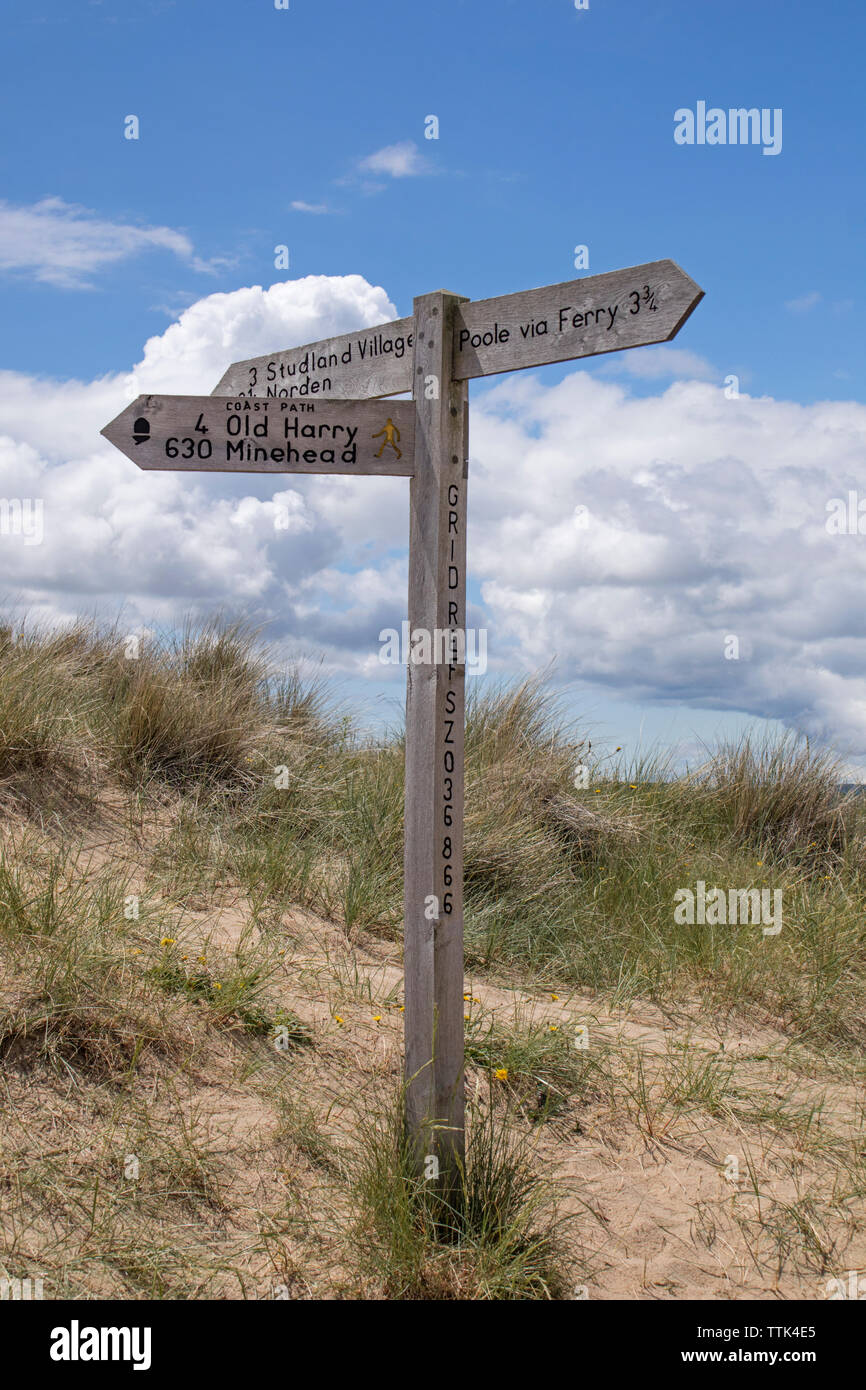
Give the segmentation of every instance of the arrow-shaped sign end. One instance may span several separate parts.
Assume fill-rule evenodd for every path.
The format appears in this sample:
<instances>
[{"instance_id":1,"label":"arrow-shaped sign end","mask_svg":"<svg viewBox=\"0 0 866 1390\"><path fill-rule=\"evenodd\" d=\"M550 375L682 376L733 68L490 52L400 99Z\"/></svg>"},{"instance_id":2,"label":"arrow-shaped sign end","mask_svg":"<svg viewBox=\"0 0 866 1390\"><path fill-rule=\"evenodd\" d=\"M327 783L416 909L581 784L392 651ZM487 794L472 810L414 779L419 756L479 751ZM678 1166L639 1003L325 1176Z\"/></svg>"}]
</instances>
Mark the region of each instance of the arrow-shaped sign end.
<instances>
[{"instance_id":1,"label":"arrow-shaped sign end","mask_svg":"<svg viewBox=\"0 0 866 1390\"><path fill-rule=\"evenodd\" d=\"M670 341L677 335L684 324L705 296L704 290L673 260L669 260L664 264L668 265L682 284L684 289L690 293L683 311L673 326L665 341Z\"/></svg>"},{"instance_id":2,"label":"arrow-shaped sign end","mask_svg":"<svg viewBox=\"0 0 866 1390\"><path fill-rule=\"evenodd\" d=\"M100 434L129 458L144 468L135 455L136 446L150 439L151 425L145 414L149 397L140 395L126 407L104 427L100 430Z\"/></svg>"}]
</instances>

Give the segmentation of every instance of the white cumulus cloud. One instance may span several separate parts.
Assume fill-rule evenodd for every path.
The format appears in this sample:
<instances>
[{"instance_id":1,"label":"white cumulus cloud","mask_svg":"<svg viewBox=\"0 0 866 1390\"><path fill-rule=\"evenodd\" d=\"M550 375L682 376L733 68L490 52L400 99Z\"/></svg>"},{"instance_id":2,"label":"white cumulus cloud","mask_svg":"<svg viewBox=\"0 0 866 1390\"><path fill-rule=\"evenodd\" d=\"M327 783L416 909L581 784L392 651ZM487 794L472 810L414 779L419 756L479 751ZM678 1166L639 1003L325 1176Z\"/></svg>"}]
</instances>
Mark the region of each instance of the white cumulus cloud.
<instances>
[{"instance_id":1,"label":"white cumulus cloud","mask_svg":"<svg viewBox=\"0 0 866 1390\"><path fill-rule=\"evenodd\" d=\"M556 659L558 672L635 700L670 701L773 718L866 752L866 634L861 597L866 574L866 536L829 534L827 503L857 488L866 437L866 407L845 401L804 406L766 398L727 399L722 388L698 382L677 383L657 397L631 398L624 389L577 371L551 389L528 377L516 388L507 380L487 393L473 409L470 476L473 513L484 520L472 529L472 570L480 582L500 658L510 646L514 661L530 669ZM728 635L739 639L739 660L724 658Z\"/></svg>"},{"instance_id":2,"label":"white cumulus cloud","mask_svg":"<svg viewBox=\"0 0 866 1390\"><path fill-rule=\"evenodd\" d=\"M427 164L415 142L407 140L384 147L361 160L358 167L365 172L376 174L385 174L393 178L416 176L427 172Z\"/></svg>"},{"instance_id":3,"label":"white cumulus cloud","mask_svg":"<svg viewBox=\"0 0 866 1390\"><path fill-rule=\"evenodd\" d=\"M208 296L190 307L160 336L149 339L135 368L93 381L49 381L10 371L0 373L0 497L42 501L45 539L38 546L13 533L0 535L0 591L8 601L50 619L65 619L82 610L115 613L121 600L143 621L167 621L185 610L205 612L234 605L279 615L283 628L297 628L295 602L314 575L344 561L354 544L346 538L366 513L370 521L363 545L386 526L400 480L323 478L310 492L310 479L191 476L166 472L143 473L100 437L99 430L141 392L208 394L231 361L393 319L398 312L383 290L354 275L343 277L315 277ZM344 538L327 514L330 506L348 535ZM352 493L366 483L373 491L353 502Z\"/></svg>"},{"instance_id":4,"label":"white cumulus cloud","mask_svg":"<svg viewBox=\"0 0 866 1390\"><path fill-rule=\"evenodd\" d=\"M827 504L862 485L866 406L840 400L804 405L765 397L727 398L721 385L689 378L653 395L633 396L627 386L578 368L550 388L532 374L511 375L473 395L470 436L470 625L488 627L490 671L537 669L555 660L558 674L604 697L773 718L836 742L847 753L866 757L866 535L829 533ZM10 371L0 374L0 497L44 500L44 541L38 546L15 534L0 534L0 593L49 619L125 605L131 622L168 621L219 607L273 620L272 635L325 656L325 670L380 678L378 633L405 618L408 485L404 479L143 473L99 437L99 430L140 392L208 393L230 362L398 317L384 289L356 276L308 278L207 296L186 310L164 333L149 339L135 368L93 381L48 382ZM732 636L740 647L737 661L724 658ZM683 354L676 369L704 368Z\"/></svg>"}]
</instances>

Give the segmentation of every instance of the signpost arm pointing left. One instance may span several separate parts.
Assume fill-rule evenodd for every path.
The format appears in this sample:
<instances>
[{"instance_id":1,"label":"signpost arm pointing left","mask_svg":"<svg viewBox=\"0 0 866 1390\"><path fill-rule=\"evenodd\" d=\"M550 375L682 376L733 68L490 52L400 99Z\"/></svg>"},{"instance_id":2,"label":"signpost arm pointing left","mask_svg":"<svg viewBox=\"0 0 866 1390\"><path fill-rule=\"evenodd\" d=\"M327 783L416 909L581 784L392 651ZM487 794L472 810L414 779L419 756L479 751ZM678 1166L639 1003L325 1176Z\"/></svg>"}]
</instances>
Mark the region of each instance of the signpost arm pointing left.
<instances>
[{"instance_id":1,"label":"signpost arm pointing left","mask_svg":"<svg viewBox=\"0 0 866 1390\"><path fill-rule=\"evenodd\" d=\"M102 434L144 470L231 472L363 474L390 476L411 476L413 465L414 407L409 401L318 399L311 403L272 398L260 399L142 395L104 428Z\"/></svg>"}]
</instances>

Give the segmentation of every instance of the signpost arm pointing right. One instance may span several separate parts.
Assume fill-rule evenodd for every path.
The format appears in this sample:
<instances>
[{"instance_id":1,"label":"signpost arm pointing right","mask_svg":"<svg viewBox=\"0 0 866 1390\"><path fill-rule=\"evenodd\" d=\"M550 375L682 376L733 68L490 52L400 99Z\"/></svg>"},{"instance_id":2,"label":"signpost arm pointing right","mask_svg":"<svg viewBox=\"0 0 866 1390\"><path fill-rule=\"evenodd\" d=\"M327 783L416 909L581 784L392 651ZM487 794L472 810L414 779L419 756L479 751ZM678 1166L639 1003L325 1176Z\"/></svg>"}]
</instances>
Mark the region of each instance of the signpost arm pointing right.
<instances>
[{"instance_id":1,"label":"signpost arm pointing right","mask_svg":"<svg viewBox=\"0 0 866 1390\"><path fill-rule=\"evenodd\" d=\"M453 324L460 297L440 291L414 300L415 469L411 480L408 609L410 640L407 669L404 895L404 948L407 1122L419 1159L436 1156L444 1189L448 1191L464 1158L463 1031L463 770L466 560L467 384L452 381Z\"/></svg>"}]
</instances>

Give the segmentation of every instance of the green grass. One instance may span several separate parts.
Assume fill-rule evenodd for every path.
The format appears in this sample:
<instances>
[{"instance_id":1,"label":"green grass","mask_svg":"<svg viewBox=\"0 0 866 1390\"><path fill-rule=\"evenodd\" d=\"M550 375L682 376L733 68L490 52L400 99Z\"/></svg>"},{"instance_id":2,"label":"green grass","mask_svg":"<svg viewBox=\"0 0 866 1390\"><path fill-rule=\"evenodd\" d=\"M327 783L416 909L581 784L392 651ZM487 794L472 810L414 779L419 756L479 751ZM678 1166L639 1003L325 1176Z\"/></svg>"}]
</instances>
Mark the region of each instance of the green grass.
<instances>
[{"instance_id":1,"label":"green grass","mask_svg":"<svg viewBox=\"0 0 866 1390\"><path fill-rule=\"evenodd\" d=\"M292 1011L273 1005L263 996L272 978L272 973L260 958L249 964L236 958L228 968L219 970L219 979L206 967L189 965L178 953L176 942L162 947L157 963L148 972L151 979L165 992L178 994L207 1005L211 1017L219 1024L236 1022L247 1034L278 1039L287 1046L312 1045L313 1039L311 1031Z\"/></svg>"},{"instance_id":2,"label":"green grass","mask_svg":"<svg viewBox=\"0 0 866 1390\"><path fill-rule=\"evenodd\" d=\"M508 1114L492 1107L471 1108L467 1120L466 1160L446 1200L435 1183L418 1171L415 1147L405 1133L401 1093L381 1116L358 1118L360 1147L354 1163L353 1190L358 1213L352 1233L363 1271L382 1286L385 1296L394 1299L548 1299L566 1296L560 1245L563 1227L558 1215L555 1190L539 1177L527 1138L510 1123Z\"/></svg>"},{"instance_id":3,"label":"green grass","mask_svg":"<svg viewBox=\"0 0 866 1390\"><path fill-rule=\"evenodd\" d=\"M123 1289L138 1296L193 1296L242 1278L221 1246L231 1195L226 1189L225 1143L194 1107L195 1072L209 1044L243 1084L256 1076L276 1111L272 1169L287 1161L286 1194L249 1239L304 1289L284 1240L308 1223L313 1243L326 1235L305 1213L310 1173L351 1203L352 1243L368 1288L396 1298L545 1298L567 1296L556 1195L539 1177L538 1147L572 1141L582 1124L627 1123L653 1143L698 1142L709 1121L749 1133L750 1143L788 1143L792 1178L806 1162L833 1166L833 1182L771 1202L755 1180L737 1196L737 1218L757 1262L829 1270L859 1220L866 1183L861 1112L836 1125L827 1078L862 1083L866 970L866 806L838 796L839 770L832 753L791 738L720 746L684 777L650 756L633 765L595 757L541 678L498 688L475 683L466 725L466 957L477 979L567 999L550 1021L528 1014L509 1025L470 1005L465 1047L472 1091L466 1164L448 1198L419 1175L396 1105L371 1120L393 1061L364 1052L370 1072L357 1071L358 1039L318 1036L284 1002L289 977L299 1006L398 1003L394 973L376 988L353 946L359 933L399 941L402 915L403 739L399 730L378 741L361 737L318 680L279 666L249 627L216 621L131 645L119 626L0 633L0 811L7 813L0 856L0 1059L17 1075L39 1067L57 1086L98 1092L105 1147L90 1172L63 1172L51 1155L9 1170L28 1211L59 1212L80 1243L50 1257L61 1288L85 1289L90 1248L98 1246ZM709 887L782 889L783 931L766 938L758 925L708 927L676 922L675 894L702 879ZM576 1047L568 993L598 993L602 1009L647 1000L688 1027L659 1052L591 1027L590 1048ZM335 1066L352 1075L365 1110L347 1136L338 1114L333 1135L303 1087ZM187 1279L182 1243L155 1235L169 1206L208 1232L199 1281ZM303 905L342 928L287 970L286 935L305 931L284 914ZM733 1015L772 1032L772 1059L715 1049ZM240 941L222 947L210 914L226 905L243 919ZM120 841L130 866L100 862L72 847ZM120 1179L120 1157L141 1150L145 1176L136 1188ZM142 883L137 916L127 913L133 881ZM15 1228L14 1249L31 1249L26 1229Z\"/></svg>"},{"instance_id":4,"label":"green grass","mask_svg":"<svg viewBox=\"0 0 866 1390\"><path fill-rule=\"evenodd\" d=\"M62 850L37 858L23 852L21 844L8 847L0 863L0 950L4 966L0 996L0 1054L42 1058L63 1071L73 1065L89 1075L118 1080L138 1066L145 1054L180 1055L183 1049L176 1026L170 1025L135 961L142 949L135 944L151 926L147 913L135 922L124 917L128 885L121 875L110 870L93 870L84 857Z\"/></svg>"},{"instance_id":5,"label":"green grass","mask_svg":"<svg viewBox=\"0 0 866 1390\"><path fill-rule=\"evenodd\" d=\"M752 1012L804 1042L858 1049L866 1039L861 1001L866 975L866 812L857 798L838 798L839 769L831 753L787 736L774 743L750 740L709 750L703 766L680 778L650 756L631 766L590 754L585 734L564 720L548 684L538 677L515 686L475 688L466 713L466 961L501 978L603 991L624 1005L639 995L661 1002L696 996L712 1009ZM33 797L37 777L76 786L84 797L97 775L123 776L147 805L172 803L178 811L151 861L174 901L192 906L230 880L264 913L300 904L357 931L395 938L401 930L403 749L401 732L374 743L359 736L317 680L278 666L248 627L213 620L176 638L143 640L136 659L129 659L121 632L80 624L68 634L34 632L2 647L0 770L0 795ZM674 894L700 880L709 886L782 889L784 925L780 936L766 939L758 926L688 926L674 922Z\"/></svg>"},{"instance_id":6,"label":"green grass","mask_svg":"<svg viewBox=\"0 0 866 1390\"><path fill-rule=\"evenodd\" d=\"M465 1055L467 1065L486 1069L493 1087L499 1086L523 1103L526 1112L532 1120L543 1120L557 1115L573 1102L584 1102L607 1084L605 1069L605 1049L579 1047L575 1029L560 1024L523 1022L519 1019L509 1028L473 1011L465 1028Z\"/></svg>"}]
</instances>

